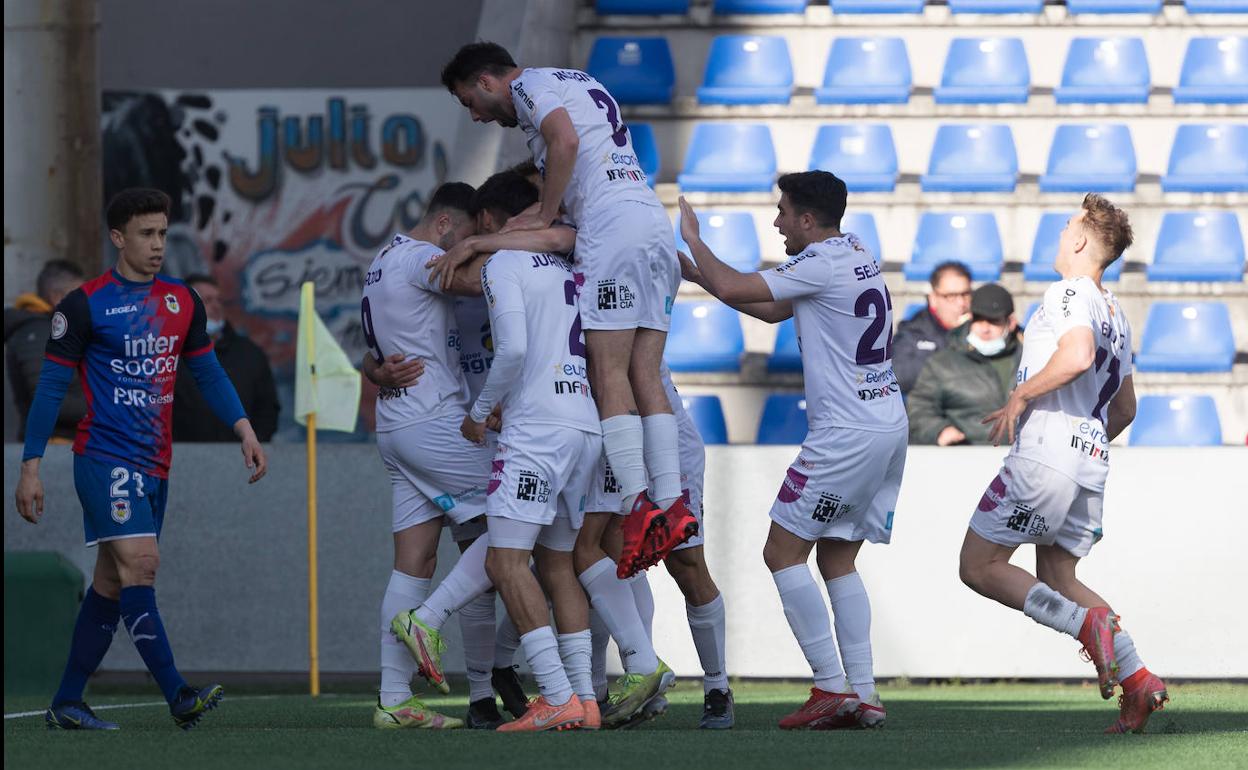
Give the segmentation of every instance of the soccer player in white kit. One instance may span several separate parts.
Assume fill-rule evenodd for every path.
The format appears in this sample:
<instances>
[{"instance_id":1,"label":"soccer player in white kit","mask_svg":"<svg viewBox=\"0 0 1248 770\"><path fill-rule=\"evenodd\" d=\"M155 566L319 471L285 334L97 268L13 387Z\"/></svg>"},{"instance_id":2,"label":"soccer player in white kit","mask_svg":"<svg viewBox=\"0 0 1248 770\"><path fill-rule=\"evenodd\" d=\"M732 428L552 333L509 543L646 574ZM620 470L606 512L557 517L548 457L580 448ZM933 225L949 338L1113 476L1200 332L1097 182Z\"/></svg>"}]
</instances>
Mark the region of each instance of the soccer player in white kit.
<instances>
[{"instance_id":1,"label":"soccer player in white kit","mask_svg":"<svg viewBox=\"0 0 1248 770\"><path fill-rule=\"evenodd\" d=\"M1129 426L1135 415L1130 326L1115 296L1101 285L1102 274L1133 241L1127 214L1100 195L1089 194L1060 235L1055 265L1062 278L1046 291L1042 305L1028 326L1016 387L1004 407L986 417L995 445L1007 437L1012 446L999 473L989 485L971 519L961 552L960 571L963 581L976 592L1022 612L1036 622L1076 638L1096 668L1102 696L1110 699L1117 684L1123 684L1119 718L1106 733L1141 732L1152 712L1163 707L1168 698L1164 683L1144 667L1128 634L1119 629L1118 619L1104 599L1076 577L1076 565L1102 537L1103 494L1109 467L1109 443ZM1008 562L1016 549L1025 544L1036 545L1036 576Z\"/></svg>"},{"instance_id":2,"label":"soccer player in white kit","mask_svg":"<svg viewBox=\"0 0 1248 770\"><path fill-rule=\"evenodd\" d=\"M500 727L500 731L537 731L600 726L590 676L590 638L587 600L576 578L571 555L584 512L585 499L601 452L601 439L585 366L585 350L578 307L579 286L568 262L560 255L501 250L489 258L481 270L481 282L489 309L495 356L484 388L461 426L465 438L484 443L486 419L496 407L502 407L503 425L493 462L487 500L488 540L487 570L520 634L520 642L541 692L523 717ZM478 194L482 230L489 230L528 207L537 197L537 189L517 173L507 171L488 180ZM553 602L558 638L552 628L543 586ZM530 556L537 563L537 577L529 568Z\"/></svg>"},{"instance_id":3,"label":"soccer player in white kit","mask_svg":"<svg viewBox=\"0 0 1248 770\"><path fill-rule=\"evenodd\" d=\"M809 431L771 509L772 524L763 555L778 589L787 620L814 673L814 688L803 707L779 721L782 729L826 729L881 726L886 715L875 689L870 638L870 609L866 590L854 564L862 542L889 543L906 456L908 421L891 363L892 302L877 262L856 236L839 231L847 197L844 182L825 170L783 175L777 180L781 195L775 222L791 260L772 270L743 274L720 262L701 240L696 212L681 198L681 230L697 264L688 275L725 302L771 323L794 316L803 363ZM817 560L835 615L836 641L824 602L806 564L812 548L817 548Z\"/></svg>"},{"instance_id":4,"label":"soccer player in white kit","mask_svg":"<svg viewBox=\"0 0 1248 770\"><path fill-rule=\"evenodd\" d=\"M619 482L628 517L623 532L623 552L617 568L621 578L634 574L649 543L670 543L674 532L692 537L697 523L681 497L677 426L659 374L671 309L679 281L679 268L667 213L646 183L617 104L601 83L578 69L519 68L505 48L485 42L463 46L442 71L442 81L478 121L521 127L545 180L538 210L512 219L507 230L546 229L558 218L561 204L577 228L576 269L584 275L587 295L582 298L581 309L588 350L589 370L600 417L604 447ZM592 516L586 523L584 537L600 537L609 520ZM646 489L654 489L653 503Z\"/></svg>"}]
</instances>

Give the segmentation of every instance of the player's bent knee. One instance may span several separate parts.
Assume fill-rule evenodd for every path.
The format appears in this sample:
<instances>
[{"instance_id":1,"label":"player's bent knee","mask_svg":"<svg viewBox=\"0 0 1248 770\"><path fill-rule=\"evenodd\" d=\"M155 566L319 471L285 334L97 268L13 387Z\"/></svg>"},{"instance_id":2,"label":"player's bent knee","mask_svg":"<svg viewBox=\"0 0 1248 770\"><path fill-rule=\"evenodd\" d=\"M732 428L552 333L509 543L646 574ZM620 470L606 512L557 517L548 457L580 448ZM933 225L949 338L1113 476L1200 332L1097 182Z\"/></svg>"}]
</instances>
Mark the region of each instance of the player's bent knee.
<instances>
[{"instance_id":1,"label":"player's bent knee","mask_svg":"<svg viewBox=\"0 0 1248 770\"><path fill-rule=\"evenodd\" d=\"M147 586L154 585L160 562L159 556L154 553L144 553L130 556L118 564L120 582L122 586Z\"/></svg>"}]
</instances>

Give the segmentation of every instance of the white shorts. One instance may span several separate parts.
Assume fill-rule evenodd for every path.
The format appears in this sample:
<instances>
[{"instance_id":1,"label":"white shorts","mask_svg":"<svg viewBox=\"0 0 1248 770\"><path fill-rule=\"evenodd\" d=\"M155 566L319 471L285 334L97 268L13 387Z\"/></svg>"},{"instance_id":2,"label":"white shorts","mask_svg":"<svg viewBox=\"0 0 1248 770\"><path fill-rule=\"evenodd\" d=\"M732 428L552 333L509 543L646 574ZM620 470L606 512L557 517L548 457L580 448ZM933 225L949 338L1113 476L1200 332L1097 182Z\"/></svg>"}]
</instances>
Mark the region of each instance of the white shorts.
<instances>
[{"instance_id":1,"label":"white shorts","mask_svg":"<svg viewBox=\"0 0 1248 770\"><path fill-rule=\"evenodd\" d=\"M573 527L571 518L568 514L559 513L550 524L543 525L497 516L487 516L490 547L501 548L510 548L528 551L532 551L535 545L540 545L551 550L569 553L573 551L580 527Z\"/></svg>"},{"instance_id":2,"label":"white shorts","mask_svg":"<svg viewBox=\"0 0 1248 770\"><path fill-rule=\"evenodd\" d=\"M433 419L392 431L378 432L377 437L378 450L391 479L393 502L393 533L445 515L452 524L464 524L485 513L487 484L493 450L491 446L480 447L464 439L460 431L464 413L452 410Z\"/></svg>"},{"instance_id":3,"label":"white shorts","mask_svg":"<svg viewBox=\"0 0 1248 770\"><path fill-rule=\"evenodd\" d=\"M601 436L570 427L527 423L518 425L504 423L493 460L487 491L486 510L488 517L501 517L545 526L552 523L558 514L568 517L573 529L579 530L583 522L587 494L594 477L594 469L601 452Z\"/></svg>"},{"instance_id":4,"label":"white shorts","mask_svg":"<svg viewBox=\"0 0 1248 770\"><path fill-rule=\"evenodd\" d=\"M909 429L887 432L877 432L848 428L823 428L808 434L796 459L789 468L770 512L771 519L789 532L807 541L826 539L888 543L891 537L895 506L903 477Z\"/></svg>"},{"instance_id":5,"label":"white shorts","mask_svg":"<svg viewBox=\"0 0 1248 770\"><path fill-rule=\"evenodd\" d=\"M699 523L698 534L672 550L682 550L703 545L705 541L705 526L703 504L703 495L705 468L705 447L695 425L689 417L677 418L679 462L681 474L681 484L684 501ZM621 490L612 472L604 451L598 462L594 479L586 504L586 512L609 512L622 516L628 513L622 510Z\"/></svg>"},{"instance_id":6,"label":"white shorts","mask_svg":"<svg viewBox=\"0 0 1248 770\"><path fill-rule=\"evenodd\" d=\"M970 528L982 538L1002 546L1037 545L1057 545L1077 557L1087 556L1092 546L1102 538L1103 493L1088 490L1058 471L1037 462L1011 455L1006 458L1000 471L985 491L970 522Z\"/></svg>"},{"instance_id":7,"label":"white shorts","mask_svg":"<svg viewBox=\"0 0 1248 770\"><path fill-rule=\"evenodd\" d=\"M586 221L578 223L574 269L583 279L579 308L583 328L589 330L613 330L645 328L667 331L670 325L671 308L681 279L671 224L663 206L639 201L614 202L602 211L589 213Z\"/></svg>"}]
</instances>

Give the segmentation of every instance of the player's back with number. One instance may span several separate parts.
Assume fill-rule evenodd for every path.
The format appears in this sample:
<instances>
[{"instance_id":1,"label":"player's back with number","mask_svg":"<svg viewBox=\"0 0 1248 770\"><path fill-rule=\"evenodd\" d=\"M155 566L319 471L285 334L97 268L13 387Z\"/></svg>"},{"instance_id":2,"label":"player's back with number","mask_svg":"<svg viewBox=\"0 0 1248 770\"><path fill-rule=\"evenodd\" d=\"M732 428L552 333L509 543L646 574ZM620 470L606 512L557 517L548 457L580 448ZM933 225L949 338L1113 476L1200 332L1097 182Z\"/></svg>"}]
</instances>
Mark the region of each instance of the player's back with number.
<instances>
[{"instance_id":1,"label":"player's back with number","mask_svg":"<svg viewBox=\"0 0 1248 770\"><path fill-rule=\"evenodd\" d=\"M361 319L366 342L377 359L396 353L425 360L425 369L417 387L381 390L377 403L377 429L387 431L432 418L447 408L465 408L468 400L467 386L461 371L457 341L453 299L430 282L427 261L443 252L432 244L397 233L388 245L382 248L367 270L361 306Z\"/></svg>"}]
</instances>

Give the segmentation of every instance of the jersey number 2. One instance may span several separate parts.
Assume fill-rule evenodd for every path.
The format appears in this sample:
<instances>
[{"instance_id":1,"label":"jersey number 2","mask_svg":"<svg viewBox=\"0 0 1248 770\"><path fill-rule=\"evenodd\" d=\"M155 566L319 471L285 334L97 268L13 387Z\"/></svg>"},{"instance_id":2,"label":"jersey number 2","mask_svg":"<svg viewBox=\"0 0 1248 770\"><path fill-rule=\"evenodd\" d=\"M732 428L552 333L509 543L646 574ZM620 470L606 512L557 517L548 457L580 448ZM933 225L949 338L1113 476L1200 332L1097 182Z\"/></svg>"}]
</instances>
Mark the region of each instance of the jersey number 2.
<instances>
[{"instance_id":1,"label":"jersey number 2","mask_svg":"<svg viewBox=\"0 0 1248 770\"><path fill-rule=\"evenodd\" d=\"M628 143L627 126L620 121L619 108L610 95L599 89L589 89L587 93L598 107L606 111L607 119L612 129L612 138L616 146L623 147Z\"/></svg>"}]
</instances>

